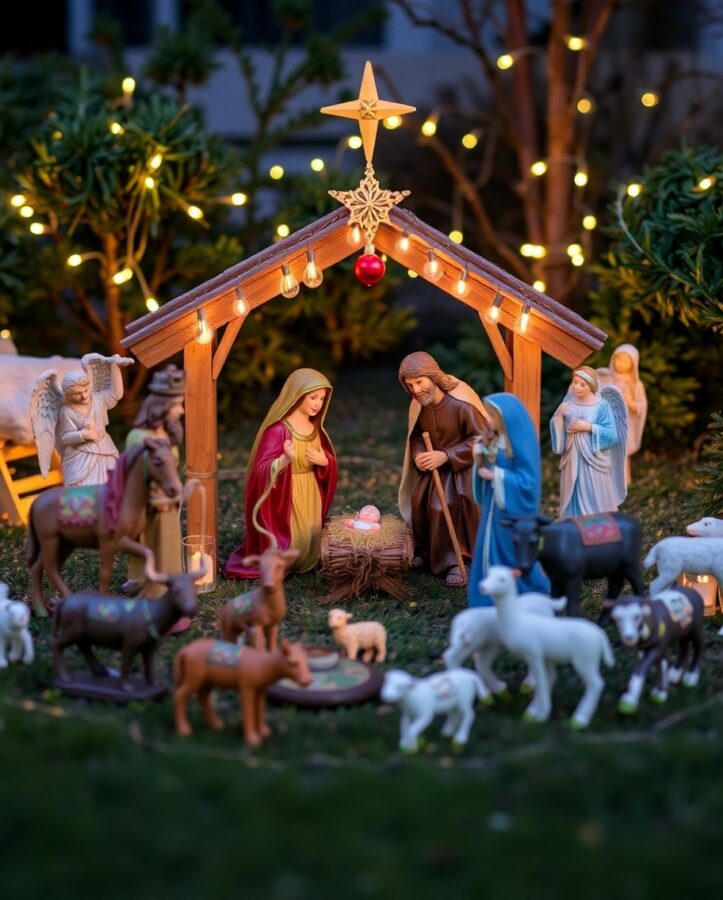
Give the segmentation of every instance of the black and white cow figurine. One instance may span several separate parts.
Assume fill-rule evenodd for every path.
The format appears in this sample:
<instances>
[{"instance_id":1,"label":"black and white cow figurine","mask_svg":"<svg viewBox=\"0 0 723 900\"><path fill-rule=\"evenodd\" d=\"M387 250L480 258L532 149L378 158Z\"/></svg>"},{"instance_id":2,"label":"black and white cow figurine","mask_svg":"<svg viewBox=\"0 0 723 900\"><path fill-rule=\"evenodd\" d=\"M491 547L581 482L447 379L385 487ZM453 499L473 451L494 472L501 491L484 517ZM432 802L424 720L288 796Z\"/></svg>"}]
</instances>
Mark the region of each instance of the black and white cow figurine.
<instances>
[{"instance_id":1,"label":"black and white cow figurine","mask_svg":"<svg viewBox=\"0 0 723 900\"><path fill-rule=\"evenodd\" d=\"M658 666L658 687L651 688L650 697L657 702L664 702L668 695L668 684L681 682L690 687L698 685L700 673L700 661L704 646L704 602L697 590L687 587L678 587L660 592L654 597L625 596L613 601L605 601L624 646L638 649L640 657L618 706L620 712L630 714L636 711L648 672L654 665ZM676 664L671 666L665 656L674 643L679 644ZM688 661L688 650L693 647Z\"/></svg>"},{"instance_id":2,"label":"black and white cow figurine","mask_svg":"<svg viewBox=\"0 0 723 900\"><path fill-rule=\"evenodd\" d=\"M582 580L608 577L608 598L616 598L621 592L626 578L635 593L641 595L644 591L641 569L642 528L635 518L618 513L610 513L620 532L621 540L589 546L584 544L580 532L573 519L554 520L543 516L507 516L502 519L502 524L513 529L513 542L516 566L526 575L538 559L550 580L552 598L567 596L567 610L570 615L578 615ZM610 616L604 608L599 624L605 624Z\"/></svg>"}]
</instances>

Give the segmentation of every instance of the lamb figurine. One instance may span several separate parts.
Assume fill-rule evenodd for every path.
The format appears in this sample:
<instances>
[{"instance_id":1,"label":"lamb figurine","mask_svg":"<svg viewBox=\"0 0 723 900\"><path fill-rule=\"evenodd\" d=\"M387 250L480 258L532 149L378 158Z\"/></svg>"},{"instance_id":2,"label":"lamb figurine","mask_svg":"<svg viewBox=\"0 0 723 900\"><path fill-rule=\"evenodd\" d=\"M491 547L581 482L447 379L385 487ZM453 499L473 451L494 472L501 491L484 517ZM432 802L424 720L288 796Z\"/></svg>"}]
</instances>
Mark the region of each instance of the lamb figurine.
<instances>
[{"instance_id":1,"label":"lamb figurine","mask_svg":"<svg viewBox=\"0 0 723 900\"><path fill-rule=\"evenodd\" d=\"M335 642L346 654L349 659L356 660L360 649L363 653L362 660L368 664L374 656L377 662L383 662L386 656L386 647L387 635L385 627L381 623L374 621L361 622L350 625L346 624L354 615L336 607L328 612L328 624L332 631Z\"/></svg>"},{"instance_id":2,"label":"lamb figurine","mask_svg":"<svg viewBox=\"0 0 723 900\"><path fill-rule=\"evenodd\" d=\"M9 662L21 661L26 664L31 664L34 659L34 649L32 639L28 628L30 616L29 608L26 604L8 599L8 586L0 581L0 668L6 668Z\"/></svg>"},{"instance_id":3,"label":"lamb figurine","mask_svg":"<svg viewBox=\"0 0 723 900\"><path fill-rule=\"evenodd\" d=\"M475 715L474 702L478 697L485 703L491 702L491 696L481 678L469 669L454 669L434 674L422 679L414 677L403 670L393 669L385 674L380 696L385 703L399 703L401 710L400 737L399 749L413 754L419 748L419 735L430 725L436 713L446 713L447 717L442 729L443 736L452 736L454 745L459 746L466 744Z\"/></svg>"},{"instance_id":4,"label":"lamb figurine","mask_svg":"<svg viewBox=\"0 0 723 900\"><path fill-rule=\"evenodd\" d=\"M585 684L585 691L571 719L571 727L577 729L588 726L595 712L604 686L599 670L601 661L611 667L615 662L608 638L600 627L586 620L575 618L549 618L524 611L520 606L514 573L507 566L491 566L486 577L480 583L480 591L493 597L497 611L498 628L502 642L508 651L524 658L535 680L535 694L525 713L525 719L538 722L549 719L551 708L551 691L555 681L556 664L565 662L570 663Z\"/></svg>"},{"instance_id":5,"label":"lamb figurine","mask_svg":"<svg viewBox=\"0 0 723 900\"><path fill-rule=\"evenodd\" d=\"M495 607L478 607L463 610L454 617L450 629L449 645L442 656L447 669L462 667L466 660L471 656L476 670L492 694L500 694L507 689L506 683L496 677L492 669L492 664L502 646L497 621L497 613ZM519 600L521 608L527 612L550 617L564 609L567 601L565 597L554 599L540 593L531 592L520 595ZM523 683L523 690L534 690L534 683L529 673Z\"/></svg>"},{"instance_id":6,"label":"lamb figurine","mask_svg":"<svg viewBox=\"0 0 723 900\"><path fill-rule=\"evenodd\" d=\"M686 530L689 535L696 537L704 537L723 538L723 519L712 517L705 517L687 526Z\"/></svg>"}]
</instances>

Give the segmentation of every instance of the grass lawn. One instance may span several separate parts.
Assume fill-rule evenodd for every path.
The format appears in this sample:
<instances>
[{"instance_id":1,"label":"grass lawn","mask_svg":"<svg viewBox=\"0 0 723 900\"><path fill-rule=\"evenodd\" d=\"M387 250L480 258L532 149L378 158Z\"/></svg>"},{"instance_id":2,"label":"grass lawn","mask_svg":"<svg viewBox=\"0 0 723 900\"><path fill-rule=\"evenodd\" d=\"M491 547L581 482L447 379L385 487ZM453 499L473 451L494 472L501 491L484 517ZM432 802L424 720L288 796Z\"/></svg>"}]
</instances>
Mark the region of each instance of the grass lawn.
<instances>
[{"instance_id":1,"label":"grass lawn","mask_svg":"<svg viewBox=\"0 0 723 900\"><path fill-rule=\"evenodd\" d=\"M722 754L723 712L723 656L716 635L721 616L707 621L708 645L700 687L674 689L665 707L643 700L639 714L627 719L616 711L633 660L614 640L616 662L592 726L584 734L570 732L566 724L581 691L574 674L561 669L550 723L532 726L520 720L527 700L517 693L479 711L467 748L457 754L439 734L439 721L426 732L426 746L415 758L398 754L399 724L397 710L374 704L321 712L272 707L270 718L276 733L261 750L247 751L242 744L237 696L219 692L216 705L229 726L223 733L209 732L192 701L193 737L181 740L173 733L171 701L116 706L65 698L52 688L48 621L34 621L37 662L0 673L0 819L3 838L2 897L257 897L261 898L473 896L487 890L498 900L528 896L645 898L720 886L717 852L723 832ZM340 459L341 477L333 512L353 511L372 501L384 512L394 511L405 428L405 398L392 373L370 372L338 385L327 423ZM377 618L388 627L391 664L421 674L438 670L452 616L467 605L464 593L427 576L408 576L417 597L403 604L384 596L365 596L347 604L357 619ZM635 481L624 510L642 519L646 550L661 536L681 532L685 522L679 506L694 477L691 466L672 460L639 459L634 464ZM241 535L242 470L255 429L253 423L221 436L223 479L220 490L221 558L233 548ZM322 578L313 572L288 581L286 635L329 644ZM213 634L221 608L243 585L221 580L213 593L203 596L191 631L166 643L155 657L158 672L170 678L175 649L194 637ZM27 596L29 582L22 551L23 531L3 530L0 574L16 597ZM67 580L74 590L91 584L97 568L93 553L77 554L66 567ZM555 512L557 485L553 460L545 458L545 512ZM503 656L496 667L514 687L522 680L521 665ZM582 607L594 615L604 585L587 586Z\"/></svg>"}]
</instances>

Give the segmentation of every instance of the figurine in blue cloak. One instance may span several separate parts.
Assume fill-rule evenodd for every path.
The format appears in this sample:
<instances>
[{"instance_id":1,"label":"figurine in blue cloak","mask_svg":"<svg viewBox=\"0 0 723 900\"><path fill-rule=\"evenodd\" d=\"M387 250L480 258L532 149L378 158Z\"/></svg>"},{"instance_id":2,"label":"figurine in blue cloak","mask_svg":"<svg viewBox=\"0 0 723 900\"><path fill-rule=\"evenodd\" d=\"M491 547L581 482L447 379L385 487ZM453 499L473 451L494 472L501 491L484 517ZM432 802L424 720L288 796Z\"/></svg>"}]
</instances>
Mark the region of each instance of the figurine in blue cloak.
<instances>
[{"instance_id":1,"label":"figurine in blue cloak","mask_svg":"<svg viewBox=\"0 0 723 900\"><path fill-rule=\"evenodd\" d=\"M529 414L519 399L510 393L496 393L483 398L483 405L493 429L491 442L477 444L473 472L474 497L481 507L481 517L475 545L468 585L468 602L471 607L494 606L492 598L480 592L479 581L486 577L490 566L497 565L516 567L512 528L501 523L504 516L539 515L541 492L541 467L538 435ZM535 591L550 594L550 583L538 562L526 576L516 579L519 593Z\"/></svg>"}]
</instances>

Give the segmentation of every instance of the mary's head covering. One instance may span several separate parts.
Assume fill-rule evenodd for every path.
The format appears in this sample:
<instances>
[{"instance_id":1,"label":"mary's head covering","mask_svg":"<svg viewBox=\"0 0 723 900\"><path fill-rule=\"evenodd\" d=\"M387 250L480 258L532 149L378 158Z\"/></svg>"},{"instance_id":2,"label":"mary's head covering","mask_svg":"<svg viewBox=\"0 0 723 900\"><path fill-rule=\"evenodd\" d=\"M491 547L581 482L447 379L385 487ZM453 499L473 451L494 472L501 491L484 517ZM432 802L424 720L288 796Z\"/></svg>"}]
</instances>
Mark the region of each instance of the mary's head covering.
<instances>
[{"instance_id":1,"label":"mary's head covering","mask_svg":"<svg viewBox=\"0 0 723 900\"><path fill-rule=\"evenodd\" d=\"M514 461L513 465L518 472L525 472L527 477L519 485L522 506L522 511L509 510L512 515L539 508L541 471L539 438L538 433L528 411L518 397L510 393L501 392L485 396L482 402L496 425L498 419L506 441L508 458Z\"/></svg>"}]
</instances>

